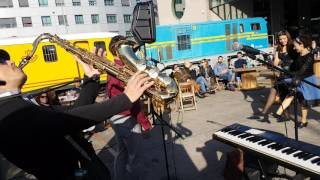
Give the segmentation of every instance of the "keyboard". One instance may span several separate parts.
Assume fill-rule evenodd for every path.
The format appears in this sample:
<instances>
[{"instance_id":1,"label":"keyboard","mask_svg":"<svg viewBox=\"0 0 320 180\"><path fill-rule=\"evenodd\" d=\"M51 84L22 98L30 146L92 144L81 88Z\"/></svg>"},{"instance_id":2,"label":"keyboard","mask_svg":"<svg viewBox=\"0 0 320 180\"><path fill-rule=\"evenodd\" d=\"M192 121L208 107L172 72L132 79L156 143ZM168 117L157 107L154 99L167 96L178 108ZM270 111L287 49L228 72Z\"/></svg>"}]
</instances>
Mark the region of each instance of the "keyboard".
<instances>
[{"instance_id":1,"label":"keyboard","mask_svg":"<svg viewBox=\"0 0 320 180\"><path fill-rule=\"evenodd\" d=\"M214 139L215 139L230 145L241 148L242 150L254 153L264 158L271 159L282 165L287 168L291 169L299 173L311 175L313 177L320 177L320 146L315 145L306 143L301 141L297 141L293 139L284 136L284 135L274 132L261 129L257 129L246 126L239 124L233 124L222 129L218 131L213 134Z\"/></svg>"}]
</instances>

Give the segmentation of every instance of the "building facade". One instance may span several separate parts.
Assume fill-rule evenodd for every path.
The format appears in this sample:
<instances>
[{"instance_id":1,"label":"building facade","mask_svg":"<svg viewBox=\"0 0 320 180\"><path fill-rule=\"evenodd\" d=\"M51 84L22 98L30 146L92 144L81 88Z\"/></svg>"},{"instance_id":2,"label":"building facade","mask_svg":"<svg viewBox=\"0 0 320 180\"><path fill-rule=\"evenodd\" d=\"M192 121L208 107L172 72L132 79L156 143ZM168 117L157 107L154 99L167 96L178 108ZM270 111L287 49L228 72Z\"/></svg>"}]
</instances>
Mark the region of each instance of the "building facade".
<instances>
[{"instance_id":1,"label":"building facade","mask_svg":"<svg viewBox=\"0 0 320 180\"><path fill-rule=\"evenodd\" d=\"M65 34L91 32L115 32L124 35L129 35L130 31L133 8L139 0L0 0L0 38L18 36L32 36L47 32L57 34Z\"/></svg>"}]
</instances>

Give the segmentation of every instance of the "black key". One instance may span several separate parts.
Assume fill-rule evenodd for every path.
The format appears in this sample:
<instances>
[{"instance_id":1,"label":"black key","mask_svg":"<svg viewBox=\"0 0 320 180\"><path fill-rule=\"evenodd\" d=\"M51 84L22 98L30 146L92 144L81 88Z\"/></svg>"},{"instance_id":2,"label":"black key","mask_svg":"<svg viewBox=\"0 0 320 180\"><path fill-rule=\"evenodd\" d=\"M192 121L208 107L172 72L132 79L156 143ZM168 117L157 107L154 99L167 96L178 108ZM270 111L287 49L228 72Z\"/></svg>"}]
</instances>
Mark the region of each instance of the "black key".
<instances>
[{"instance_id":1,"label":"black key","mask_svg":"<svg viewBox=\"0 0 320 180\"><path fill-rule=\"evenodd\" d=\"M257 138L258 137L255 136L251 137L245 140L252 142L251 141L253 140Z\"/></svg>"},{"instance_id":2,"label":"black key","mask_svg":"<svg viewBox=\"0 0 320 180\"><path fill-rule=\"evenodd\" d=\"M299 157L303 155L304 153L305 152L300 152L293 155L295 157Z\"/></svg>"},{"instance_id":3,"label":"black key","mask_svg":"<svg viewBox=\"0 0 320 180\"><path fill-rule=\"evenodd\" d=\"M316 156L312 154L310 154L306 156L302 159L304 160L308 160Z\"/></svg>"},{"instance_id":4,"label":"black key","mask_svg":"<svg viewBox=\"0 0 320 180\"><path fill-rule=\"evenodd\" d=\"M248 137L252 135L249 133L247 133L239 136L238 137L242 139L243 139Z\"/></svg>"},{"instance_id":5,"label":"black key","mask_svg":"<svg viewBox=\"0 0 320 180\"><path fill-rule=\"evenodd\" d=\"M257 138L251 141L254 143L255 143L265 138L259 137L255 137Z\"/></svg>"},{"instance_id":6,"label":"black key","mask_svg":"<svg viewBox=\"0 0 320 180\"><path fill-rule=\"evenodd\" d=\"M292 148L285 153L288 154L288 155L294 153L298 151L297 149Z\"/></svg>"},{"instance_id":7,"label":"black key","mask_svg":"<svg viewBox=\"0 0 320 180\"><path fill-rule=\"evenodd\" d=\"M242 132L238 131L231 131L233 132L229 132L227 133L235 136L236 136L240 134L242 134Z\"/></svg>"},{"instance_id":8,"label":"black key","mask_svg":"<svg viewBox=\"0 0 320 180\"><path fill-rule=\"evenodd\" d=\"M287 153L288 151L292 149L293 148L288 148L284 150L282 150L283 153Z\"/></svg>"},{"instance_id":9,"label":"black key","mask_svg":"<svg viewBox=\"0 0 320 180\"><path fill-rule=\"evenodd\" d=\"M263 146L265 146L273 142L271 141L268 141L268 140L260 144Z\"/></svg>"},{"instance_id":10,"label":"black key","mask_svg":"<svg viewBox=\"0 0 320 180\"><path fill-rule=\"evenodd\" d=\"M276 151L280 151L279 150L284 148L284 146L280 145L278 147L274 148Z\"/></svg>"},{"instance_id":11,"label":"black key","mask_svg":"<svg viewBox=\"0 0 320 180\"><path fill-rule=\"evenodd\" d=\"M220 131L224 132L228 132L234 129L229 128L225 128Z\"/></svg>"},{"instance_id":12,"label":"black key","mask_svg":"<svg viewBox=\"0 0 320 180\"><path fill-rule=\"evenodd\" d=\"M262 145L264 143L268 141L268 139L267 141L266 139L258 143L258 145Z\"/></svg>"},{"instance_id":13,"label":"black key","mask_svg":"<svg viewBox=\"0 0 320 180\"><path fill-rule=\"evenodd\" d=\"M318 162L317 165L320 166L320 162Z\"/></svg>"},{"instance_id":14,"label":"black key","mask_svg":"<svg viewBox=\"0 0 320 180\"><path fill-rule=\"evenodd\" d=\"M310 154L308 153L304 153L300 155L297 157L300 159L302 159L308 155Z\"/></svg>"},{"instance_id":15,"label":"black key","mask_svg":"<svg viewBox=\"0 0 320 180\"><path fill-rule=\"evenodd\" d=\"M311 161L311 163L316 164L314 163L320 162L320 157L317 158Z\"/></svg>"}]
</instances>

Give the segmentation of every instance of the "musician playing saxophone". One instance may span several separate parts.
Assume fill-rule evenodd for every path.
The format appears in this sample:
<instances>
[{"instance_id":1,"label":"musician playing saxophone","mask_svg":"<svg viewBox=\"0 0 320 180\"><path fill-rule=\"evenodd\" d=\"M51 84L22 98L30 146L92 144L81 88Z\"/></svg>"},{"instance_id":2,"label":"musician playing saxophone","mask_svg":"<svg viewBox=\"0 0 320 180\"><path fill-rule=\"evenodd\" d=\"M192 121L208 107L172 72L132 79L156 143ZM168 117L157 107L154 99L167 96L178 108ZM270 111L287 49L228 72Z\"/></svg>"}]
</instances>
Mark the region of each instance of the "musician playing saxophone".
<instances>
[{"instance_id":1,"label":"musician playing saxophone","mask_svg":"<svg viewBox=\"0 0 320 180\"><path fill-rule=\"evenodd\" d=\"M17 166L41 180L73 180L78 179L103 180L110 179L108 171L103 165L89 146L87 141L78 135L81 131L105 120L106 118L131 108L133 103L143 94L145 90L154 84L146 75L139 72L133 75L128 82L124 92L108 100L98 104L92 104L96 96L95 92L98 87L98 81L91 79L96 71L90 66L83 64L85 73L89 80L83 86L80 95L76 103L80 106L64 111L35 105L19 96L8 97L19 94L28 76L11 61L7 59L2 59L0 66L0 81L3 82L0 86L0 97L7 97L0 99L0 151L6 158Z\"/></svg>"}]
</instances>

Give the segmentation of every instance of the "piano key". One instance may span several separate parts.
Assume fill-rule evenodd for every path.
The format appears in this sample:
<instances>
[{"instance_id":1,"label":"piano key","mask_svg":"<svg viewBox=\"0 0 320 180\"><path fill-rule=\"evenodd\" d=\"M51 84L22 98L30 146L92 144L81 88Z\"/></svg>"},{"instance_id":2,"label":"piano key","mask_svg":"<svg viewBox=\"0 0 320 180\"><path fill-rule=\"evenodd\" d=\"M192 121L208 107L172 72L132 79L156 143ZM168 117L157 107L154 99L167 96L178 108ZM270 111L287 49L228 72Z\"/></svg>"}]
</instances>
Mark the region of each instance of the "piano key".
<instances>
[{"instance_id":1,"label":"piano key","mask_svg":"<svg viewBox=\"0 0 320 180\"><path fill-rule=\"evenodd\" d=\"M311 163L316 164L318 162L320 162L320 157L317 158L311 161Z\"/></svg>"},{"instance_id":2,"label":"piano key","mask_svg":"<svg viewBox=\"0 0 320 180\"><path fill-rule=\"evenodd\" d=\"M316 156L314 154L310 154L308 155L304 157L303 156L303 160L308 160Z\"/></svg>"},{"instance_id":3,"label":"piano key","mask_svg":"<svg viewBox=\"0 0 320 180\"><path fill-rule=\"evenodd\" d=\"M244 134L238 137L242 139L248 137L252 135L253 134L248 133Z\"/></svg>"}]
</instances>

